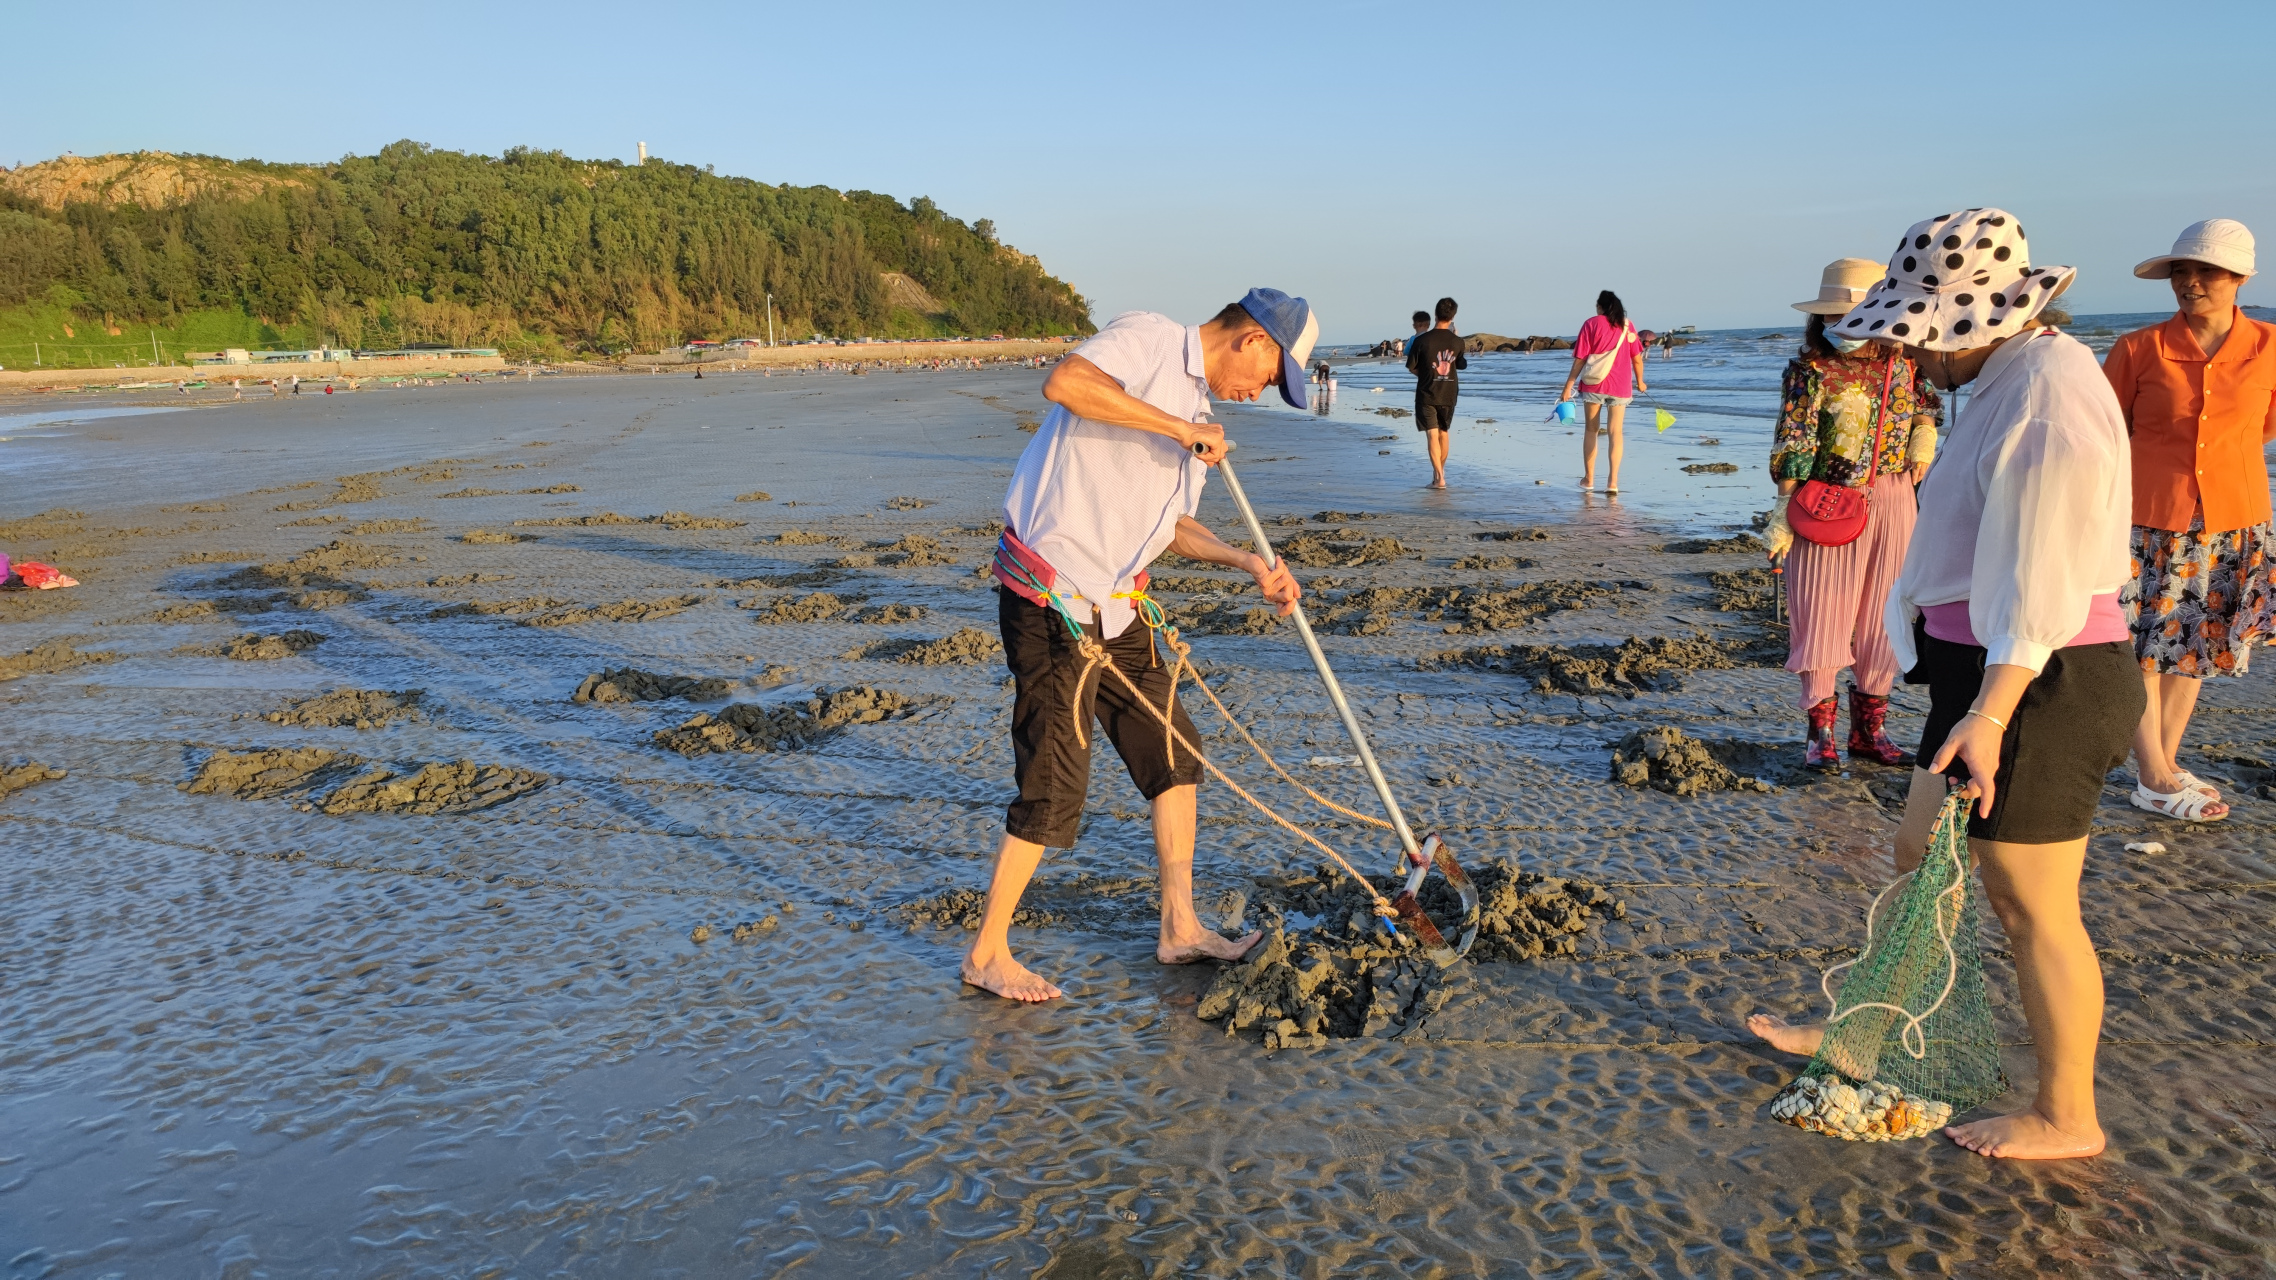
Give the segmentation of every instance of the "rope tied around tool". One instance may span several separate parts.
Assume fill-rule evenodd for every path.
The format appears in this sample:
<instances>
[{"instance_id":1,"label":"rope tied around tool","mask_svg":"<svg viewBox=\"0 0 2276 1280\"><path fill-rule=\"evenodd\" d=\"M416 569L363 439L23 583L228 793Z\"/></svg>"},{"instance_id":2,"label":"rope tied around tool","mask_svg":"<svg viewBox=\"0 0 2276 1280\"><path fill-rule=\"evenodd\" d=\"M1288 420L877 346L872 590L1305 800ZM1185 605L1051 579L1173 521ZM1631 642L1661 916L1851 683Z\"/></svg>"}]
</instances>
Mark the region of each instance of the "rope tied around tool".
<instances>
[{"instance_id":1,"label":"rope tied around tool","mask_svg":"<svg viewBox=\"0 0 2276 1280\"><path fill-rule=\"evenodd\" d=\"M1340 852L1290 821L1232 779L1176 727L1170 710L1155 707L1105 649L1104 643L1078 630L1077 646L1085 661L1083 680L1100 667L1112 673L1138 702L1162 723L1174 745L1183 745L1205 769L1272 822L1329 856L1368 894L1378 915L1395 921L1400 918L1391 901L1383 896ZM1079 684L1075 711L1079 732L1082 715Z\"/></svg>"}]
</instances>

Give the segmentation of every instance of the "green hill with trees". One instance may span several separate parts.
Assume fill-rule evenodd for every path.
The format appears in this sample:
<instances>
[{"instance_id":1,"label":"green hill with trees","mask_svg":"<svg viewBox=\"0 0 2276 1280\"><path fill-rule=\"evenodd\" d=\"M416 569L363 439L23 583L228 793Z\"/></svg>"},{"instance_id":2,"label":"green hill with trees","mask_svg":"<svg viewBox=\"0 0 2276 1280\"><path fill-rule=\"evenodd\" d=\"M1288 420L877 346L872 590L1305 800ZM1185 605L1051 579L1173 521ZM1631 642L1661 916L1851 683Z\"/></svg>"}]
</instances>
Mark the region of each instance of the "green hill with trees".
<instances>
[{"instance_id":1,"label":"green hill with trees","mask_svg":"<svg viewBox=\"0 0 2276 1280\"><path fill-rule=\"evenodd\" d=\"M398 142L373 155L312 167L150 154L57 160L0 173L0 365L51 365L135 364L221 346L394 348L417 342L499 347L516 356L651 351L695 338L764 336L770 292L777 337L1041 336L1092 333L1087 302L1032 258L998 242L991 221L962 222L921 196L905 206L886 194L766 184L654 159L635 165L518 148L493 158Z\"/></svg>"}]
</instances>

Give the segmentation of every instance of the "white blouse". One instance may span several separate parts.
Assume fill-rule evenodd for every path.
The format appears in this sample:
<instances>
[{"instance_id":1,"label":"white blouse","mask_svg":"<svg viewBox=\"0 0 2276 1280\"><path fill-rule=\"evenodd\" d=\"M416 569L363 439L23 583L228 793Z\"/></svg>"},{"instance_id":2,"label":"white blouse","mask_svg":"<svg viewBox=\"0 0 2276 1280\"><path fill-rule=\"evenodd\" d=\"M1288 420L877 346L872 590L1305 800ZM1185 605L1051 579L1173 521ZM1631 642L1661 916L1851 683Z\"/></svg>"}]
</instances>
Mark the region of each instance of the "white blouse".
<instances>
[{"instance_id":1,"label":"white blouse","mask_svg":"<svg viewBox=\"0 0 2276 1280\"><path fill-rule=\"evenodd\" d=\"M2036 672L2085 627L2092 597L2118 591L2132 576L2129 540L2132 500L2129 436L2114 394L2090 349L2070 336L2048 328L2006 343L1988 359L1920 491L1919 516L1903 569L1888 599L1884 622L1901 671L1917 665L1912 625L1924 606L1968 600L1971 630L1987 650L1986 663L2022 666Z\"/></svg>"}]
</instances>

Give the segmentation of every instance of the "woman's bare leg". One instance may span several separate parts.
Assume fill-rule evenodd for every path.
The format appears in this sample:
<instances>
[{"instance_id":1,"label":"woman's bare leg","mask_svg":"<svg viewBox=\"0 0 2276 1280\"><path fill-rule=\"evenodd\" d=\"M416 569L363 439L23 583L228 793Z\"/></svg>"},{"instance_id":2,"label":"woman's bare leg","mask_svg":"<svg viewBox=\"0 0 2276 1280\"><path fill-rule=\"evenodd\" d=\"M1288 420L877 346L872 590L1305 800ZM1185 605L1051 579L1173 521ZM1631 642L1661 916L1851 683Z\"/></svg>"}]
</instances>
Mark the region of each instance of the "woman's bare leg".
<instances>
[{"instance_id":1,"label":"woman's bare leg","mask_svg":"<svg viewBox=\"0 0 2276 1280\"><path fill-rule=\"evenodd\" d=\"M1607 404L1606 430L1608 438L1608 465L1607 492L1616 492L1619 487L1619 476L1623 453L1623 439L1622 434L1626 405L1618 403Z\"/></svg>"},{"instance_id":2,"label":"woman's bare leg","mask_svg":"<svg viewBox=\"0 0 2276 1280\"><path fill-rule=\"evenodd\" d=\"M1896 873L1901 875L1918 869L1949 789L1945 776L1916 767L1913 771L1905 807L1895 838L1894 855ZM1826 1031L1823 1022L1790 1023L1775 1014L1757 1013L1749 1017L1746 1024L1751 1032L1780 1051L1802 1055L1815 1055Z\"/></svg>"},{"instance_id":3,"label":"woman's bare leg","mask_svg":"<svg viewBox=\"0 0 2276 1280\"><path fill-rule=\"evenodd\" d=\"M2134 735L2133 748L2138 783L2154 792L2170 795L2182 790L2178 752L2204 681L2186 676L2145 673L2143 677L2148 702ZM2202 813L2211 819L2228 813L2227 804L2217 800Z\"/></svg>"},{"instance_id":4,"label":"woman's bare leg","mask_svg":"<svg viewBox=\"0 0 2276 1280\"><path fill-rule=\"evenodd\" d=\"M2083 838L2055 844L2026 845L1971 840L1987 899L2004 926L2016 961L2019 985L2038 1063L2039 1081L2032 1105L2025 1110L1946 1129L1953 1142L1991 1158L2056 1159L2093 1156L2106 1146L2094 1103L2094 1060L2105 1000L2099 963L2081 917L2078 892L2087 841Z\"/></svg>"},{"instance_id":5,"label":"woman's bare leg","mask_svg":"<svg viewBox=\"0 0 2276 1280\"><path fill-rule=\"evenodd\" d=\"M1586 489L1593 488L1596 464L1600 411L1604 406L1593 402L1587 402L1582 405L1584 416L1583 441L1584 474L1582 487Z\"/></svg>"}]
</instances>

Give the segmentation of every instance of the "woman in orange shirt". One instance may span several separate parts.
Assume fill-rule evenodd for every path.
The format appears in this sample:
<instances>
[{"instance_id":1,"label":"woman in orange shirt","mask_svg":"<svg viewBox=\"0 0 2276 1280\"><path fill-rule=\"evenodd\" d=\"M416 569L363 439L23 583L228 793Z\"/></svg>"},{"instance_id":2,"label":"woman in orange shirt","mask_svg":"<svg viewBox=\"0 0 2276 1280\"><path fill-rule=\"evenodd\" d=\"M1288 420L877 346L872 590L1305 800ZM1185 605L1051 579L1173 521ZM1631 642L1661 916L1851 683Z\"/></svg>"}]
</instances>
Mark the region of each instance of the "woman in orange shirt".
<instances>
[{"instance_id":1,"label":"woman in orange shirt","mask_svg":"<svg viewBox=\"0 0 2276 1280\"><path fill-rule=\"evenodd\" d=\"M2276 631L2276 588L2269 563L2276 549L2264 446L2276 433L2276 327L2244 316L2234 301L2240 285L2254 273L2254 240L2248 229L2231 219L2211 219L2187 227L2170 254L2139 264L2137 277L2169 280L2180 309L2171 320L2119 337L2103 364L2128 423L2132 446L2134 582L2121 591L2148 692L2148 705L2134 742L2138 782L2130 800L2139 808L2182 820L2215 821L2230 812L2216 790L2179 765L2177 752L2205 677L2245 675L2252 646Z\"/></svg>"}]
</instances>

